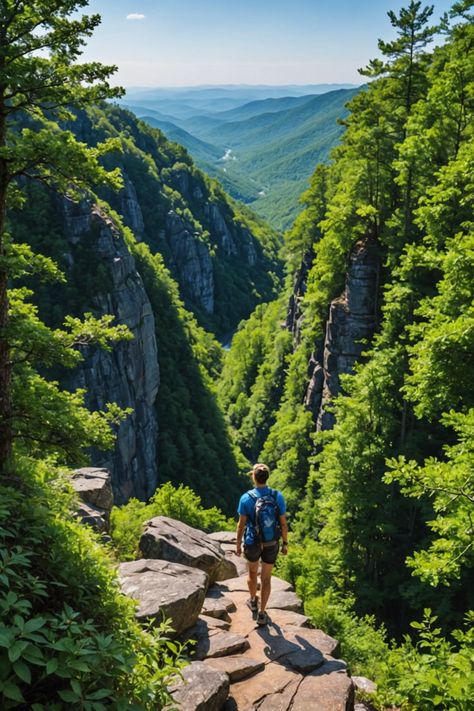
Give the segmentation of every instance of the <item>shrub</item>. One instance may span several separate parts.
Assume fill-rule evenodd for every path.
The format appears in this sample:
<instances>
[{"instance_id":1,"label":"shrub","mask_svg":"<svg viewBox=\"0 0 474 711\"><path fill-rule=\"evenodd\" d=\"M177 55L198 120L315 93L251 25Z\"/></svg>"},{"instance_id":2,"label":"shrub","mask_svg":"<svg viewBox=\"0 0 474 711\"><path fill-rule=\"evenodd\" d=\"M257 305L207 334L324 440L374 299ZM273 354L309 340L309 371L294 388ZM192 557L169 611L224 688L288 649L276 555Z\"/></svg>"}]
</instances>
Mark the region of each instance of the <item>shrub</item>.
<instances>
[{"instance_id":1,"label":"shrub","mask_svg":"<svg viewBox=\"0 0 474 711\"><path fill-rule=\"evenodd\" d=\"M5 710L14 708L40 711L79 708L87 711L159 709L171 700L165 684L181 665L180 648L166 638L166 625L146 633L134 620L134 603L121 594L107 555L97 542L93 532L73 520L68 510L69 494L59 478L55 485L36 482L29 471L29 477L20 479L22 489L0 486L0 707ZM43 477L47 469L43 464L43 472L38 465L36 473Z\"/></svg>"}]
</instances>

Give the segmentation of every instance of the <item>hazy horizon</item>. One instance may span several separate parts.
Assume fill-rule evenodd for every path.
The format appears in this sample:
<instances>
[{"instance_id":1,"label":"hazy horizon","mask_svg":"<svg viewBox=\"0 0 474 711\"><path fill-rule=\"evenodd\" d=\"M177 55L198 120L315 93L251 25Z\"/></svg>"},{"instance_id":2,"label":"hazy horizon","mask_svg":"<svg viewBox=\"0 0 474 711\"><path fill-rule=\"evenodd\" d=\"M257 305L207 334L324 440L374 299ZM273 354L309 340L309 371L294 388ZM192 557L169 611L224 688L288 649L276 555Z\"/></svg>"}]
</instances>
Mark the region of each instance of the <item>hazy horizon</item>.
<instances>
[{"instance_id":1,"label":"hazy horizon","mask_svg":"<svg viewBox=\"0 0 474 711\"><path fill-rule=\"evenodd\" d=\"M396 36L387 16L387 10L399 11L408 1L372 0L336 0L330 4L317 0L233 0L166 0L91 0L86 12L98 12L102 17L102 23L88 42L83 55L86 61L98 61L119 66L113 82L131 88L186 88L211 85L263 85L268 86L334 84L349 84L357 86L363 83L357 70L378 55L377 38L389 40ZM435 3L434 20L451 7L452 2L441 0Z\"/></svg>"}]
</instances>

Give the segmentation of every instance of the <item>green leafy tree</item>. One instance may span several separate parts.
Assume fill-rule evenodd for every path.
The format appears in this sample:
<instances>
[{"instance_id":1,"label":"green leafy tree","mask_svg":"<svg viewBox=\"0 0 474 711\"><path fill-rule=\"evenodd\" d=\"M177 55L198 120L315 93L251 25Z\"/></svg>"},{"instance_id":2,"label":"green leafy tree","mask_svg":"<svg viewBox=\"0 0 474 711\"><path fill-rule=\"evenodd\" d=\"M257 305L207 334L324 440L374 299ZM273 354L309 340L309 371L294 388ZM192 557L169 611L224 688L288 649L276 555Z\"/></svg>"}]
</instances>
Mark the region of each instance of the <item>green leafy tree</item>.
<instances>
[{"instance_id":1,"label":"green leafy tree","mask_svg":"<svg viewBox=\"0 0 474 711\"><path fill-rule=\"evenodd\" d=\"M10 468L14 430L14 404L12 396L12 370L15 366L11 338L8 288L9 280L19 275L14 269L16 260L21 257L21 248L11 244L6 231L7 204L21 203L20 180L31 178L42 181L62 191L77 194L77 190L98 182L111 182L117 185L118 175L108 173L99 165L98 157L112 146L106 143L90 150L74 138L71 132L60 129L56 119L71 118L70 106L83 106L120 94L120 89L111 89L107 78L116 68L95 63L77 63L83 45L100 21L99 15L76 17L74 13L87 5L87 0L36 0L29 2L6 0L0 8L0 313L0 465L4 474Z\"/></svg>"}]
</instances>

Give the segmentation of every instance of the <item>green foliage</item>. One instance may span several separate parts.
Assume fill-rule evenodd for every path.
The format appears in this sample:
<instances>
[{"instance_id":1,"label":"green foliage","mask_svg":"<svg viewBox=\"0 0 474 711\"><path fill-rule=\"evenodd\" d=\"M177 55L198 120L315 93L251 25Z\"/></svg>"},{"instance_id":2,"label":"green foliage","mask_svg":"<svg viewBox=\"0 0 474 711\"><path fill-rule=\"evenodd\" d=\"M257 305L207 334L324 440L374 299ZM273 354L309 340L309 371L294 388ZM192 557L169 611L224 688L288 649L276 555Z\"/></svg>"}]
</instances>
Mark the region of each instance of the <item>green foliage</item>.
<instances>
[{"instance_id":1,"label":"green foliage","mask_svg":"<svg viewBox=\"0 0 474 711\"><path fill-rule=\"evenodd\" d=\"M443 636L441 628L436 626L437 618L426 608L422 622L413 622L411 626L417 631L417 637L413 640L406 636L402 645L390 651L381 664L380 683L377 698L381 709L394 705L406 711L429 711L433 709L466 711L470 708L474 694L474 665L473 661L474 643L474 621L472 613L466 618L466 630L458 629L452 632L453 642Z\"/></svg>"},{"instance_id":2,"label":"green foliage","mask_svg":"<svg viewBox=\"0 0 474 711\"><path fill-rule=\"evenodd\" d=\"M9 290L10 319L7 331L13 367L12 388L14 411L11 426L16 452L28 453L33 456L53 455L63 463L74 464L84 461L84 447L94 445L106 450L112 446L113 437L110 425L117 423L129 413L110 403L106 412L89 412L84 405L84 391L69 392L61 388L58 383L47 378L39 372L59 365L68 368L73 367L84 358L79 348L95 342L103 348L110 349L112 344L131 336L125 326L112 326L113 317L105 316L98 320L88 313L81 319L66 316L63 328L51 330L40 320L36 307L25 300L33 295L27 288Z\"/></svg>"},{"instance_id":3,"label":"green foliage","mask_svg":"<svg viewBox=\"0 0 474 711\"><path fill-rule=\"evenodd\" d=\"M114 547L121 560L130 560L136 557L138 549L138 543L145 521L157 516L166 516L183 522L191 526L208 532L235 529L234 519L227 519L221 511L216 507L206 509L202 507L201 498L188 487L181 484L177 487L168 482L159 487L151 498L146 504L133 498L125 505L121 507L114 507L111 516L111 534Z\"/></svg>"},{"instance_id":4,"label":"green foliage","mask_svg":"<svg viewBox=\"0 0 474 711\"><path fill-rule=\"evenodd\" d=\"M287 329L282 327L285 305L283 299L268 304L259 306L248 320L242 323L232 339L232 347L226 354L223 368L219 383L219 395L223 411L227 412L228 420L233 430L235 441L248 460L257 461L264 442L274 421L274 412L281 396L285 373L284 369L287 355L291 347L291 337Z\"/></svg>"},{"instance_id":5,"label":"green foliage","mask_svg":"<svg viewBox=\"0 0 474 711\"><path fill-rule=\"evenodd\" d=\"M466 415L452 413L443 417L444 424L452 426L458 435L458 443L453 446L445 446L445 461L430 457L422 466L403 458L391 460L386 464L394 470L386 473L384 479L388 484L395 480L399 482L403 493L416 498L430 496L436 518L428 521L428 526L436 535L428 549L415 552L412 558L407 559L408 565L419 577L435 586L441 582L447 585L454 578L459 578L464 567L473 568L473 552L472 517L474 502L474 485L472 473L474 469L474 412L472 408Z\"/></svg>"},{"instance_id":6,"label":"green foliage","mask_svg":"<svg viewBox=\"0 0 474 711\"><path fill-rule=\"evenodd\" d=\"M30 708L35 710L82 708L86 711L103 711L107 708L144 710L162 708L170 699L165 685L181 665L179 646L166 638L166 626L145 633L134 620L134 604L119 593L116 578L106 554L91 531L73 520L69 511L72 498L63 475L48 462L36 464L26 460L21 465L22 492L3 485L1 493L0 520L0 663L2 670L0 685L0 702L3 709Z\"/></svg>"}]
</instances>

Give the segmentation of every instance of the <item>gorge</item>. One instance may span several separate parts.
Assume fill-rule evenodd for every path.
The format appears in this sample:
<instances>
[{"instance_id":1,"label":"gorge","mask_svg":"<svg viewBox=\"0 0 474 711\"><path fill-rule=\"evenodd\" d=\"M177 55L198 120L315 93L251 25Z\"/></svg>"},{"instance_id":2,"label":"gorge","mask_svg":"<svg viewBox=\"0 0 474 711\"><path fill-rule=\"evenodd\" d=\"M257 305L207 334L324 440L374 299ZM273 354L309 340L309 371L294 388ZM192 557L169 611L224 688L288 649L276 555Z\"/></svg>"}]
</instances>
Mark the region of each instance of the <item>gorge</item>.
<instances>
[{"instance_id":1,"label":"gorge","mask_svg":"<svg viewBox=\"0 0 474 711\"><path fill-rule=\"evenodd\" d=\"M227 118L181 117L201 128L199 149L210 151L218 135L226 136L215 157L224 156L230 135L243 147L254 127L257 147L266 131L271 140L260 156L264 173L271 153L279 166L278 221L292 202L290 227L282 236L195 165L188 151L117 103L121 92L107 82L113 67L77 62L82 41L98 24L96 16L70 17L87 2L59 3L57 12L44 0L7 4L0 9L5 64L0 57L0 448L0 662L0 706L38 711L77 707L90 711L167 708L178 676L206 675L201 664L211 666L236 708L304 708L315 692L329 708L352 711L355 702L376 710L470 709L474 690L473 590L474 271L473 30L472 2L455 2L447 16L435 22L432 8L413 1L390 18L394 40L378 42L381 56L361 71L368 85L305 96L277 96L221 107ZM261 695L256 681L241 681L201 651L222 640L218 622L196 629L198 656L173 637L190 620L166 610L148 585L153 612L145 615L119 591L117 569L127 593L136 598L135 573L145 581L170 570L155 528L169 525L168 541L190 526L208 552L221 547L211 578L232 561L235 506L248 484L247 471L258 460L271 467L270 484L286 496L291 533L289 555L278 557L276 589L298 598L298 611L279 607L281 654L291 669L266 660L276 687ZM311 154L319 108L330 105L330 141L322 141L299 213L284 171L295 157L296 177ZM97 534L78 522L77 470L81 467L110 482L113 509L82 501L81 517L100 528ZM245 580L232 573L208 594L202 574L196 595L209 613L223 596L244 602ZM284 152L283 128L307 111L309 123L298 154L292 138ZM354 702L352 677L368 676L378 684L370 699L359 689ZM238 654L261 650L254 630L246 629ZM287 614L303 611L306 617L301 643ZM325 647L339 639L342 663ZM191 572L171 573L185 589ZM333 703L328 685L333 682L342 692ZM228 624L245 624L239 608ZM42 41L52 50L49 58L38 52Z\"/></svg>"}]
</instances>

